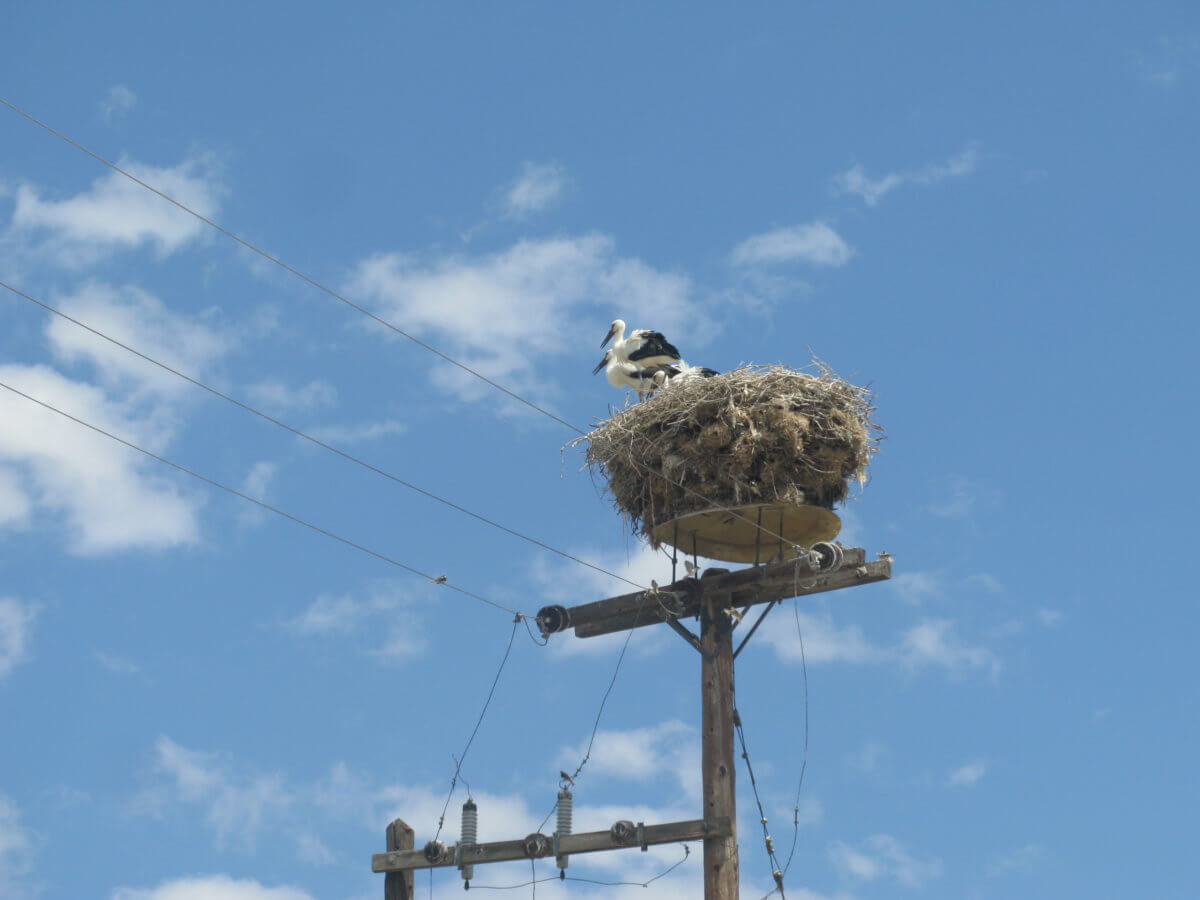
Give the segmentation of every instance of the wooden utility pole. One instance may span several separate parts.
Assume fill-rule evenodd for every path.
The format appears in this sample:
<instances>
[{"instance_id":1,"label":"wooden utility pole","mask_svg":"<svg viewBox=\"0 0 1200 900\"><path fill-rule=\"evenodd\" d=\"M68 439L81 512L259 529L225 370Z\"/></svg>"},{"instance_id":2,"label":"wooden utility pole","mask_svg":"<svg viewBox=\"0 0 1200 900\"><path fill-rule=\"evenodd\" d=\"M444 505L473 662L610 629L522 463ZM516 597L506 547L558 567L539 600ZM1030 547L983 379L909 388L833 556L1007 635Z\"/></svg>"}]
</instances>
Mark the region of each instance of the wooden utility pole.
<instances>
[{"instance_id":1,"label":"wooden utility pole","mask_svg":"<svg viewBox=\"0 0 1200 900\"><path fill-rule=\"evenodd\" d=\"M580 638L666 623L700 653L703 819L655 825L619 820L607 831L573 834L532 834L523 839L447 847L432 841L421 850L413 849L412 831L399 819L388 828L388 851L372 857L373 871L388 873L385 882L386 900L411 900L412 869L454 866L469 873L471 865L508 860L554 857L564 859L572 854L611 850L698 839L703 840L704 900L739 900L739 870L735 792L733 675L734 659L774 605L780 600L885 580L891 577L891 558L883 553L877 561L866 561L864 550L818 543L793 560L734 571L707 570L701 578L686 578L668 585L572 607L551 606L541 609L536 620L546 636L572 628ZM732 633L752 607L766 605L735 650ZM680 622L692 617L699 618L699 637Z\"/></svg>"},{"instance_id":2,"label":"wooden utility pole","mask_svg":"<svg viewBox=\"0 0 1200 900\"><path fill-rule=\"evenodd\" d=\"M703 853L705 900L735 900L738 896L738 850L736 822L736 771L734 760L732 619L728 609L729 595L714 593L705 596L700 616L702 767L703 806L705 818L727 817L731 823L729 834L705 838Z\"/></svg>"}]
</instances>

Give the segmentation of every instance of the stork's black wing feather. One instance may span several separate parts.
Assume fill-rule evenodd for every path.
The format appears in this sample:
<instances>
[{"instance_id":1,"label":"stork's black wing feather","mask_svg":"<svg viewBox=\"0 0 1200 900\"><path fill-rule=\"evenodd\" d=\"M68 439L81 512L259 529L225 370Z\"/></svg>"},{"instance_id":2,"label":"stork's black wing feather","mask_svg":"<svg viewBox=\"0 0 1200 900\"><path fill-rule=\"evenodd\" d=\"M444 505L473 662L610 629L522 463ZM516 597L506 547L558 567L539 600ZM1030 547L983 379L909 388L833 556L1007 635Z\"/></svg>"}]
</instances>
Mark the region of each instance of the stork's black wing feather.
<instances>
[{"instance_id":1,"label":"stork's black wing feather","mask_svg":"<svg viewBox=\"0 0 1200 900\"><path fill-rule=\"evenodd\" d=\"M647 331L640 335L643 339L642 345L630 353L628 358L632 361L660 356L664 356L674 359L681 358L678 350L659 332Z\"/></svg>"}]
</instances>

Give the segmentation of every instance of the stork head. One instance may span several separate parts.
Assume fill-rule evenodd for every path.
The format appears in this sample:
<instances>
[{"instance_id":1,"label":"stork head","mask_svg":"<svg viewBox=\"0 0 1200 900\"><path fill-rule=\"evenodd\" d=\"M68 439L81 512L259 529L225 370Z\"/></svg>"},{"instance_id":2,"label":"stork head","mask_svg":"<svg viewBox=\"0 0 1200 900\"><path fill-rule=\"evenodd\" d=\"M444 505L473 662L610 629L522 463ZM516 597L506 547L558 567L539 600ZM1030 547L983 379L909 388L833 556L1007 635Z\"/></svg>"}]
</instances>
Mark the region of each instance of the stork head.
<instances>
[{"instance_id":1,"label":"stork head","mask_svg":"<svg viewBox=\"0 0 1200 900\"><path fill-rule=\"evenodd\" d=\"M604 347L615 335L619 341L623 337L626 324L622 319L615 319L611 324L609 331L599 346Z\"/></svg>"},{"instance_id":2,"label":"stork head","mask_svg":"<svg viewBox=\"0 0 1200 900\"><path fill-rule=\"evenodd\" d=\"M600 362L594 367L592 374L596 374L607 365L612 355L612 351L608 349Z\"/></svg>"}]
</instances>

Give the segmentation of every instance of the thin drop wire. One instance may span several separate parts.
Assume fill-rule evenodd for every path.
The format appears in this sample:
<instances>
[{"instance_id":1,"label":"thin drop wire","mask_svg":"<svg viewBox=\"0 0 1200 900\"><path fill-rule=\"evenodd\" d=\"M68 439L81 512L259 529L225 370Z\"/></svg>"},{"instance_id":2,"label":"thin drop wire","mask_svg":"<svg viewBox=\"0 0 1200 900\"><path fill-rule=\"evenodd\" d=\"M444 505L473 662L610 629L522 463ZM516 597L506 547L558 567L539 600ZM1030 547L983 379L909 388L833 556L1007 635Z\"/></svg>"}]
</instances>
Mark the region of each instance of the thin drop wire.
<instances>
[{"instance_id":1,"label":"thin drop wire","mask_svg":"<svg viewBox=\"0 0 1200 900\"><path fill-rule=\"evenodd\" d=\"M515 537L572 561L640 589L645 587L624 577L513 529L432 492L286 423L124 343L49 304L26 293L1 280L0 286L18 296L112 344L209 393L290 433L402 486Z\"/></svg>"},{"instance_id":2,"label":"thin drop wire","mask_svg":"<svg viewBox=\"0 0 1200 900\"><path fill-rule=\"evenodd\" d=\"M645 887L666 876L687 861L690 855L690 849L687 844L680 844L684 851L683 857L662 872L643 882L633 881L606 881L575 876L567 876L563 878L553 875L540 878L534 878L530 881L512 885L483 885L472 882L471 889L502 890L515 890L539 883L562 881L572 881L602 886L634 886ZM530 860L531 868L535 876L534 860Z\"/></svg>"},{"instance_id":3,"label":"thin drop wire","mask_svg":"<svg viewBox=\"0 0 1200 900\"><path fill-rule=\"evenodd\" d=\"M648 592L642 595L633 623L627 631L626 636L616 662L612 676L600 702L586 750L581 761L568 780L573 785L589 760L601 719L607 702L616 682L631 639L644 608L648 596ZM539 833L557 810L557 799L554 805L542 821L537 829Z\"/></svg>"},{"instance_id":4,"label":"thin drop wire","mask_svg":"<svg viewBox=\"0 0 1200 900\"><path fill-rule=\"evenodd\" d=\"M0 387L50 411L207 484L240 498L318 533L438 585L474 599L518 617L527 617L527 615L446 581L418 569L342 536L228 486L129 441L34 397L4 382L0 382Z\"/></svg>"},{"instance_id":5,"label":"thin drop wire","mask_svg":"<svg viewBox=\"0 0 1200 900\"><path fill-rule=\"evenodd\" d=\"M774 878L774 873L781 873L776 880L776 887L765 895L766 898L778 892L782 900L786 900L783 885L782 870L773 847L773 842L768 829L768 821L763 807L745 738L744 729L736 701L736 681L731 686L733 697L735 731L741 748L741 756L745 762L758 812L763 835L764 845Z\"/></svg>"},{"instance_id":6,"label":"thin drop wire","mask_svg":"<svg viewBox=\"0 0 1200 900\"><path fill-rule=\"evenodd\" d=\"M332 289L207 217L201 214L66 135L1 96L0 103L39 127L211 227L263 258L275 264L314 287L353 309L532 409L552 419L580 435L587 435L584 430L487 377L463 363ZM660 477L691 495L713 504L709 498L658 471L635 461L646 473ZM739 513L729 511L731 515L752 525L770 536L791 545L791 541Z\"/></svg>"},{"instance_id":7,"label":"thin drop wire","mask_svg":"<svg viewBox=\"0 0 1200 900\"><path fill-rule=\"evenodd\" d=\"M809 688L805 648L798 610L799 599L795 598L793 606L801 655L802 669L804 716L804 730L802 760L793 811L793 836L788 856L782 871L786 876L794 857L798 840L799 814L800 799L808 760L810 727L809 712Z\"/></svg>"},{"instance_id":8,"label":"thin drop wire","mask_svg":"<svg viewBox=\"0 0 1200 900\"><path fill-rule=\"evenodd\" d=\"M488 694L471 733L460 756L456 758L456 764L454 773L433 840L437 840L444 825L445 816L458 783L462 767L464 763L494 696L502 673L509 658L521 619L518 617L513 620L513 625L504 654L498 667Z\"/></svg>"}]
</instances>

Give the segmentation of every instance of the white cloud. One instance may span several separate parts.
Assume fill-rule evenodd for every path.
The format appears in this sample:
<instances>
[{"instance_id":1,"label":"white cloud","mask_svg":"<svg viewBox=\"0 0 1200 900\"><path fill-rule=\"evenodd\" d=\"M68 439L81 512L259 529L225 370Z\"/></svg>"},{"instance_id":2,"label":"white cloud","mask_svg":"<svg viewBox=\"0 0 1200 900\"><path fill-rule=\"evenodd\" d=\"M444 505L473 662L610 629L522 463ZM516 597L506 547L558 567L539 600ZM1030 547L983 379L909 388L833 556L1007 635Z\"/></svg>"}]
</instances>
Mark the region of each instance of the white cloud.
<instances>
[{"instance_id":1,"label":"white cloud","mask_svg":"<svg viewBox=\"0 0 1200 900\"><path fill-rule=\"evenodd\" d=\"M1052 609L1042 608L1036 611L1036 616L1041 624L1045 627L1054 627L1062 622L1064 615L1061 611Z\"/></svg>"},{"instance_id":2,"label":"white cloud","mask_svg":"<svg viewBox=\"0 0 1200 900\"><path fill-rule=\"evenodd\" d=\"M254 403L276 413L288 411L306 411L335 405L337 400L337 392L335 387L327 382L318 379L299 387L292 387L275 378L268 379L248 386L247 393Z\"/></svg>"},{"instance_id":3,"label":"white cloud","mask_svg":"<svg viewBox=\"0 0 1200 900\"><path fill-rule=\"evenodd\" d=\"M839 627L834 623L830 612L819 614L799 613L800 633L803 637L804 659L810 664L817 664L841 662L858 664L883 662L889 658L889 651L872 643L857 624ZM787 622L777 623L777 627L760 629L755 635L756 640L761 640L773 649L783 662L799 662L801 658L801 641L795 626L796 611L784 609L772 614L787 616Z\"/></svg>"},{"instance_id":4,"label":"white cloud","mask_svg":"<svg viewBox=\"0 0 1200 900\"><path fill-rule=\"evenodd\" d=\"M677 780L684 797L699 801L700 793L699 737L695 728L678 720L669 720L658 725L625 730L601 730L597 732L587 767L588 777L604 776L645 782L666 775ZM587 747L586 743L565 749L559 754L557 765L569 772L573 771L583 757Z\"/></svg>"},{"instance_id":5,"label":"white cloud","mask_svg":"<svg viewBox=\"0 0 1200 900\"><path fill-rule=\"evenodd\" d=\"M988 875L992 877L998 876L1010 871L1028 872L1032 871L1036 864L1044 855L1044 848L1036 843L1030 843L1003 855L988 867Z\"/></svg>"},{"instance_id":6,"label":"white cloud","mask_svg":"<svg viewBox=\"0 0 1200 900\"><path fill-rule=\"evenodd\" d=\"M428 647L426 629L409 590L399 582L385 580L374 583L361 597L351 594L323 594L314 599L305 610L284 624L287 629L298 635L309 637L341 635L346 636L368 633L373 640L383 635L382 641L366 652L384 662L399 662L421 655Z\"/></svg>"},{"instance_id":7,"label":"white cloud","mask_svg":"<svg viewBox=\"0 0 1200 900\"><path fill-rule=\"evenodd\" d=\"M127 113L137 106L138 99L135 93L125 84L116 84L109 89L100 105L101 114L106 122L110 122L118 116Z\"/></svg>"},{"instance_id":8,"label":"white cloud","mask_svg":"<svg viewBox=\"0 0 1200 900\"><path fill-rule=\"evenodd\" d=\"M154 888L119 887L111 895L112 900L314 900L311 895L300 889L286 886L276 887L267 887L254 880L233 878L224 874L206 876L186 877L163 882Z\"/></svg>"},{"instance_id":9,"label":"white cloud","mask_svg":"<svg viewBox=\"0 0 1200 900\"><path fill-rule=\"evenodd\" d=\"M977 783L986 773L987 767L984 760L974 760L950 772L947 778L947 784L952 787L971 786Z\"/></svg>"},{"instance_id":10,"label":"white cloud","mask_svg":"<svg viewBox=\"0 0 1200 900\"><path fill-rule=\"evenodd\" d=\"M243 481L240 491L258 500L265 500L268 489L278 470L278 464L267 461L259 461L253 465Z\"/></svg>"},{"instance_id":11,"label":"white cloud","mask_svg":"<svg viewBox=\"0 0 1200 900\"><path fill-rule=\"evenodd\" d=\"M21 812L17 805L7 797L0 793L0 894L7 897L35 896L37 892L25 878L32 871L35 840L33 834L21 824Z\"/></svg>"},{"instance_id":12,"label":"white cloud","mask_svg":"<svg viewBox=\"0 0 1200 900\"><path fill-rule=\"evenodd\" d=\"M146 474L147 461L136 452L7 390L0 389L0 419L8 426L0 431L0 464L21 469L24 479L23 492L38 507L62 516L70 528L73 553L91 555L132 548L163 549L197 541L197 498L188 496L161 474ZM171 429L155 416L138 416L131 410L110 401L99 388L66 379L46 366L0 366L0 381L57 408L155 452L161 452L170 439Z\"/></svg>"},{"instance_id":13,"label":"white cloud","mask_svg":"<svg viewBox=\"0 0 1200 900\"><path fill-rule=\"evenodd\" d=\"M36 188L26 183L17 187L12 222L12 233L23 236L47 235L47 242L41 246L59 265L75 267L95 261L117 250L150 245L161 255L171 254L203 234L208 225L118 173L110 172L94 181L89 190L64 200L44 199ZM205 217L214 217L222 190L213 175L210 159L191 159L173 167L157 167L130 161L121 161L122 168Z\"/></svg>"},{"instance_id":14,"label":"white cloud","mask_svg":"<svg viewBox=\"0 0 1200 900\"><path fill-rule=\"evenodd\" d=\"M475 257L448 256L427 261L395 253L372 256L357 265L346 291L376 306L381 316L434 343L482 374L535 397L555 393L551 382L535 376L535 369L558 357L585 355L588 368L600 354L596 346L615 310L638 310L645 322L679 340L698 339L710 332L712 326L691 300L692 286L685 276L657 271L638 260L618 257L612 240L597 234L583 237L524 240L499 253ZM469 399L494 398L497 394L477 379L450 364L434 363L431 377L437 385Z\"/></svg>"},{"instance_id":15,"label":"white cloud","mask_svg":"<svg viewBox=\"0 0 1200 900\"><path fill-rule=\"evenodd\" d=\"M881 762L888 752L886 747L880 742L872 740L866 742L862 748L848 756L847 760L851 766L867 773L872 773L878 770Z\"/></svg>"},{"instance_id":16,"label":"white cloud","mask_svg":"<svg viewBox=\"0 0 1200 900\"><path fill-rule=\"evenodd\" d=\"M830 846L828 853L831 863L844 874L861 881L872 881L884 877L889 878L906 887L919 888L927 881L942 876L942 863L937 858L923 863L907 852L902 844L890 835L878 834L870 837L858 849L841 842L836 842Z\"/></svg>"},{"instance_id":17,"label":"white cloud","mask_svg":"<svg viewBox=\"0 0 1200 900\"><path fill-rule=\"evenodd\" d=\"M858 625L837 626L829 612L818 614L799 613L805 660L811 665L830 663L873 664L891 663L914 669L932 665L955 671L984 668L994 675L1001 669L998 657L987 648L964 644L953 632L953 623L947 620L925 620L903 631L895 644L887 645L872 642ZM754 639L771 647L781 661L795 663L801 661L801 646L794 623L795 611L783 614L794 620L780 627L759 630Z\"/></svg>"},{"instance_id":18,"label":"white cloud","mask_svg":"<svg viewBox=\"0 0 1200 900\"><path fill-rule=\"evenodd\" d=\"M168 799L204 807L206 822L214 831L216 847L223 849L233 844L249 853L254 850L258 836L268 822L292 804L293 797L280 773L235 777L217 754L188 749L163 736L156 741L154 771L162 778L157 788L141 797L142 806L153 810L162 808Z\"/></svg>"},{"instance_id":19,"label":"white cloud","mask_svg":"<svg viewBox=\"0 0 1200 900\"><path fill-rule=\"evenodd\" d=\"M1161 88L1172 88L1177 84L1188 70L1200 67L1200 34L1178 34L1159 37L1153 50L1138 55L1137 60L1142 79Z\"/></svg>"},{"instance_id":20,"label":"white cloud","mask_svg":"<svg viewBox=\"0 0 1200 900\"><path fill-rule=\"evenodd\" d=\"M925 509L942 518L968 518L979 503L991 506L1001 501L995 491L982 491L974 482L959 475L950 475L946 482L950 496L936 503L929 504Z\"/></svg>"},{"instance_id":21,"label":"white cloud","mask_svg":"<svg viewBox=\"0 0 1200 900\"><path fill-rule=\"evenodd\" d=\"M963 644L953 633L953 623L948 620L926 620L905 631L897 650L898 657L904 663L912 667L934 665L957 671L965 669L986 669L994 675L998 673L1001 666L999 658L988 648Z\"/></svg>"},{"instance_id":22,"label":"white cloud","mask_svg":"<svg viewBox=\"0 0 1200 900\"><path fill-rule=\"evenodd\" d=\"M356 425L329 425L309 429L308 433L313 437L331 445L344 447L377 440L387 437L404 433L408 429L404 423L394 420L364 423Z\"/></svg>"},{"instance_id":23,"label":"white cloud","mask_svg":"<svg viewBox=\"0 0 1200 900\"><path fill-rule=\"evenodd\" d=\"M887 194L904 185L913 184L927 186L948 179L962 177L974 172L978 165L978 146L973 141L959 153L940 163L932 164L921 169L900 173L890 173L875 179L867 176L862 166L858 165L833 177L835 191L859 196L868 206L874 206Z\"/></svg>"},{"instance_id":24,"label":"white cloud","mask_svg":"<svg viewBox=\"0 0 1200 900\"><path fill-rule=\"evenodd\" d=\"M134 286L116 288L94 281L86 284L70 296L55 299L55 307L116 340L189 376L199 378L232 347L233 341L215 328L173 312L156 297ZM87 362L94 366L105 384L127 388L132 385L165 395L194 390L184 380L57 316L51 316L47 323L46 335L55 358L67 363Z\"/></svg>"},{"instance_id":25,"label":"white cloud","mask_svg":"<svg viewBox=\"0 0 1200 900\"><path fill-rule=\"evenodd\" d=\"M530 214L545 210L559 199L570 184L564 167L557 163L536 164L531 162L524 162L519 176L504 190L503 203L505 214L512 218L522 218Z\"/></svg>"},{"instance_id":26,"label":"white cloud","mask_svg":"<svg viewBox=\"0 0 1200 900\"><path fill-rule=\"evenodd\" d=\"M794 262L805 262L816 265L842 266L852 257L853 251L833 228L821 221L781 228L747 238L735 247L731 254L731 261L738 266Z\"/></svg>"},{"instance_id":27,"label":"white cloud","mask_svg":"<svg viewBox=\"0 0 1200 900\"><path fill-rule=\"evenodd\" d=\"M97 650L93 652L92 656L95 661L105 669L116 674L137 674L141 669L135 662L124 657Z\"/></svg>"},{"instance_id":28,"label":"white cloud","mask_svg":"<svg viewBox=\"0 0 1200 900\"><path fill-rule=\"evenodd\" d=\"M923 572L906 572L893 577L889 583L905 602L914 605L921 605L925 599L939 595L944 590L941 577L935 573Z\"/></svg>"},{"instance_id":29,"label":"white cloud","mask_svg":"<svg viewBox=\"0 0 1200 900\"><path fill-rule=\"evenodd\" d=\"M11 469L0 466L0 527L23 528L28 524L33 506L32 500L26 492L17 473Z\"/></svg>"}]
</instances>

